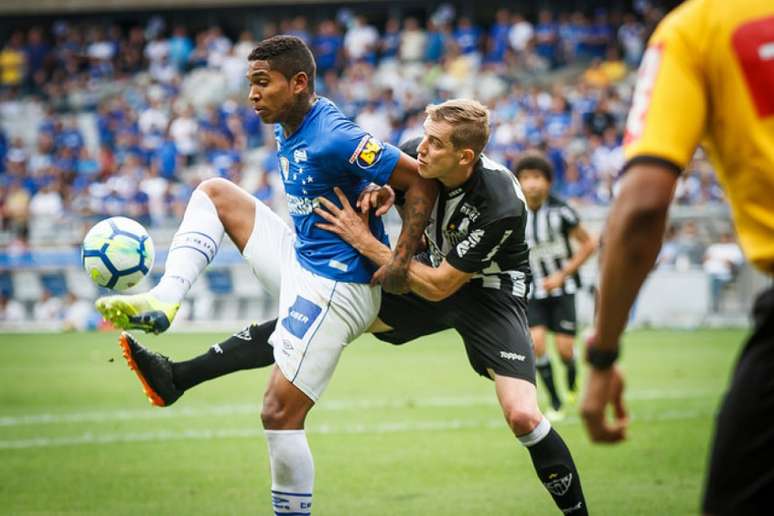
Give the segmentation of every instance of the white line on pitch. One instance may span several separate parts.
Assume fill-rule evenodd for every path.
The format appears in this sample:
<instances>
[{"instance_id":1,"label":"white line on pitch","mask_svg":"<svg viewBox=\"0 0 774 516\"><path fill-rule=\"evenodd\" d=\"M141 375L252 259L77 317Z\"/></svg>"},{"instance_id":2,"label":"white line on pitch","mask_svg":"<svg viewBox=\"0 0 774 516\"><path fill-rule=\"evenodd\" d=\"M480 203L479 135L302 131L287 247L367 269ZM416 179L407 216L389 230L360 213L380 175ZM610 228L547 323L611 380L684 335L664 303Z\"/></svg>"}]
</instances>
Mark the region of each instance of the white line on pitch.
<instances>
[{"instance_id":1,"label":"white line on pitch","mask_svg":"<svg viewBox=\"0 0 774 516\"><path fill-rule=\"evenodd\" d=\"M21 439L0 441L0 450L12 450L83 445L106 445L120 443L157 442L187 440L209 440L233 438L258 438L263 436L263 431L257 428L234 428L230 429L211 429L176 431L162 431L110 434L89 432L72 436L50 437L43 436ZM390 422L371 424L339 425L322 424L309 426L308 431L310 435L379 434L420 431L449 431L471 429L496 429L501 428L507 432L503 419L471 420L453 419L449 420L398 422ZM711 411L672 411L645 416L633 417L632 421L643 422L685 420L710 417ZM573 416L566 419L561 425L578 425L579 419Z\"/></svg>"},{"instance_id":2,"label":"white line on pitch","mask_svg":"<svg viewBox=\"0 0 774 516\"><path fill-rule=\"evenodd\" d=\"M93 422L107 422L146 419L246 415L258 415L261 409L260 404L227 404L225 405L209 405L189 407L174 407L162 409L137 409L60 413L43 413L15 416L0 417L0 427L49 424ZM497 404L495 395L472 397L438 397L391 400L324 400L315 408L315 412L328 411L453 407L492 406ZM659 390L641 390L625 394L628 401L676 400L708 398L717 395L717 391L710 390L661 391Z\"/></svg>"}]
</instances>

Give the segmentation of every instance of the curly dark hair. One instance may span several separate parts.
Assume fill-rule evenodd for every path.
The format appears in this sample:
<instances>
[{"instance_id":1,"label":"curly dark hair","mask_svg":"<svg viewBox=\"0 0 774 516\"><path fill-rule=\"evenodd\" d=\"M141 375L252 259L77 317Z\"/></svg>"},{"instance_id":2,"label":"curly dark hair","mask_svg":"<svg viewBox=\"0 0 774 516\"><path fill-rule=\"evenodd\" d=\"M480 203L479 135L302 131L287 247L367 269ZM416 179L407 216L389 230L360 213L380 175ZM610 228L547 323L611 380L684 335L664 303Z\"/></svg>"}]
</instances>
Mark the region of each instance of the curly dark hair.
<instances>
[{"instance_id":1,"label":"curly dark hair","mask_svg":"<svg viewBox=\"0 0 774 516\"><path fill-rule=\"evenodd\" d=\"M312 53L308 46L298 37L286 35L279 35L262 40L252 51L248 57L249 61L263 60L267 61L272 69L278 71L288 80L300 72L304 72L308 77L308 87L309 93L314 93L314 83L316 72L316 64Z\"/></svg>"},{"instance_id":2,"label":"curly dark hair","mask_svg":"<svg viewBox=\"0 0 774 516\"><path fill-rule=\"evenodd\" d=\"M520 159L515 166L514 173L517 178L523 170L538 170L545 178L550 183L553 179L553 168L549 161L540 155L534 154L528 154Z\"/></svg>"}]
</instances>

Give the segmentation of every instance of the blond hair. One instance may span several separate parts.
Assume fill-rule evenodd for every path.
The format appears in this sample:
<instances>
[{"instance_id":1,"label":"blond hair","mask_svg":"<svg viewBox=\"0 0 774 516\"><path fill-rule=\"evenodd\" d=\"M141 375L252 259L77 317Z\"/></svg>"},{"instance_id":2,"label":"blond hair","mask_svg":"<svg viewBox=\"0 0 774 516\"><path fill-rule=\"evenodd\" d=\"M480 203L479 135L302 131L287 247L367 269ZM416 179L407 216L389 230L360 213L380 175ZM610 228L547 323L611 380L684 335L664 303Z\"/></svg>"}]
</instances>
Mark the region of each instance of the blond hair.
<instances>
[{"instance_id":1,"label":"blond hair","mask_svg":"<svg viewBox=\"0 0 774 516\"><path fill-rule=\"evenodd\" d=\"M489 134L489 112L487 108L477 101L469 99L453 99L440 104L427 106L425 112L430 119L435 122L444 121L452 125L451 143L456 148L472 148L477 158L488 142Z\"/></svg>"}]
</instances>

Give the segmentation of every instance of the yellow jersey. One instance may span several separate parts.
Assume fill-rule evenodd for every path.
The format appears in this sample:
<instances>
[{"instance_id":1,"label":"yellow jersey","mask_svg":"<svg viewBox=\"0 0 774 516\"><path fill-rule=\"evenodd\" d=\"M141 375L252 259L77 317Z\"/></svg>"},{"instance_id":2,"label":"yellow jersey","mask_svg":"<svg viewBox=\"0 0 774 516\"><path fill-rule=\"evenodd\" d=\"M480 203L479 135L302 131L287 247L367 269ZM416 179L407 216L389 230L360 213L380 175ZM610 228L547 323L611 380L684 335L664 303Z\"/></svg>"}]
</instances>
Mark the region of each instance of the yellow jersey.
<instances>
[{"instance_id":1,"label":"yellow jersey","mask_svg":"<svg viewBox=\"0 0 774 516\"><path fill-rule=\"evenodd\" d=\"M687 0L663 19L650 40L639 71L624 139L627 167L639 161L656 160L681 170L688 164L698 144L703 142L730 203L741 246L752 263L770 274L774 273L774 0Z\"/></svg>"}]
</instances>

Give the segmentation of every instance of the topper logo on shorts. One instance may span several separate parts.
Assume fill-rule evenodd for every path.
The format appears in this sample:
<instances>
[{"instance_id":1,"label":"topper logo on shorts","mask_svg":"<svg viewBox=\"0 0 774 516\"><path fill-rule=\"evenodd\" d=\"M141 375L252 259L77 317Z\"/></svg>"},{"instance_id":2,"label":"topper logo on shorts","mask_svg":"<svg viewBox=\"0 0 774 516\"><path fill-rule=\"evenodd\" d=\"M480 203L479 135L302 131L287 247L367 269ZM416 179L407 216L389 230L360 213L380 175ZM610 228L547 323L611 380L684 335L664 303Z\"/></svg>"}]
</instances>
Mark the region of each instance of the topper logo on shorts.
<instances>
[{"instance_id":1,"label":"topper logo on shorts","mask_svg":"<svg viewBox=\"0 0 774 516\"><path fill-rule=\"evenodd\" d=\"M299 339L303 339L311 326L322 311L321 307L310 301L298 295L295 301L288 311L288 316L282 320L282 325L293 335Z\"/></svg>"}]
</instances>

